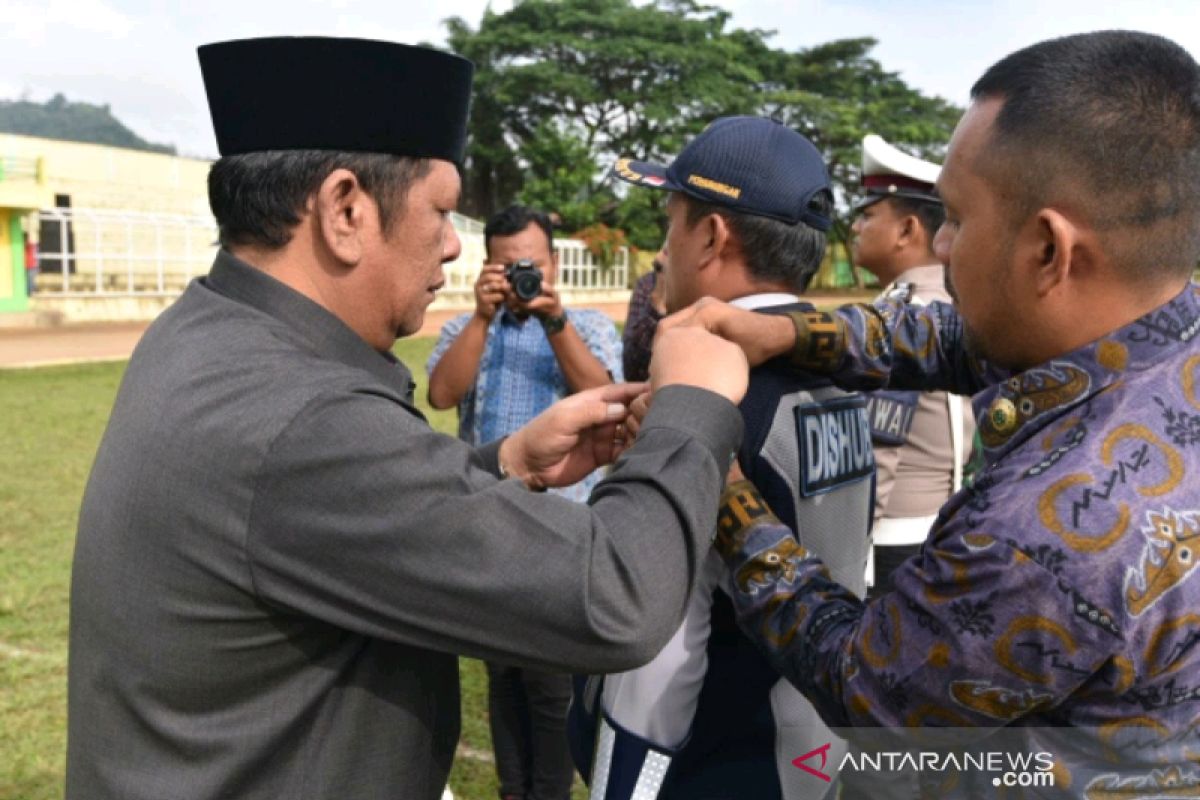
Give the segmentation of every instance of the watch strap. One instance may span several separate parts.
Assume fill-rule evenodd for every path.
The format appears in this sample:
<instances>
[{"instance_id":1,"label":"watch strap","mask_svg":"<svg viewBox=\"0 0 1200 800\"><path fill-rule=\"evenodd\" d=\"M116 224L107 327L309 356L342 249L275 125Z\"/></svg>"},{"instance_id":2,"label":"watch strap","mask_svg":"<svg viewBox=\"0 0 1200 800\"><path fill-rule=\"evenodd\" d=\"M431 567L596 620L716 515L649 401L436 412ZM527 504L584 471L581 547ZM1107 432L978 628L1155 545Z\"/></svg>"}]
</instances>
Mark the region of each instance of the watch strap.
<instances>
[{"instance_id":1,"label":"watch strap","mask_svg":"<svg viewBox=\"0 0 1200 800\"><path fill-rule=\"evenodd\" d=\"M562 331L565 327L568 320L565 314L560 316L549 316L540 318L541 325L547 336L552 336Z\"/></svg>"}]
</instances>

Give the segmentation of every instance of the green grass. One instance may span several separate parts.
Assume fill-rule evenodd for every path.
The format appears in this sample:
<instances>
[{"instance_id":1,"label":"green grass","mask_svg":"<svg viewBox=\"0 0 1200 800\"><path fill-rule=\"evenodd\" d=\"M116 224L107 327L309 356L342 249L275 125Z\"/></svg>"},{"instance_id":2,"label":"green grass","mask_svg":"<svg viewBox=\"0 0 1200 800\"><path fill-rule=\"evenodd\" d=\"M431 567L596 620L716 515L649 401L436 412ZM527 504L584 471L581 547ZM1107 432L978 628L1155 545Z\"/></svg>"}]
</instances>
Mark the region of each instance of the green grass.
<instances>
[{"instance_id":1,"label":"green grass","mask_svg":"<svg viewBox=\"0 0 1200 800\"><path fill-rule=\"evenodd\" d=\"M5 476L0 485L0 688L0 797L36 800L61 796L65 737L66 645L69 577L76 519L83 487L124 365L97 365L0 373L0 475Z\"/></svg>"},{"instance_id":2,"label":"green grass","mask_svg":"<svg viewBox=\"0 0 1200 800\"><path fill-rule=\"evenodd\" d=\"M0 370L0 553L0 796L5 800L45 800L62 797L65 750L68 596L74 537L82 492L125 365L121 363L23 370ZM486 709L486 673L480 661L461 660L463 724L460 752L449 780L455 795L466 800L493 800L497 795ZM431 338L402 340L394 349L418 380L417 402L437 430L453 435L457 426L454 412L434 411L426 404L424 364L434 342ZM586 797L578 782L573 797Z\"/></svg>"}]
</instances>

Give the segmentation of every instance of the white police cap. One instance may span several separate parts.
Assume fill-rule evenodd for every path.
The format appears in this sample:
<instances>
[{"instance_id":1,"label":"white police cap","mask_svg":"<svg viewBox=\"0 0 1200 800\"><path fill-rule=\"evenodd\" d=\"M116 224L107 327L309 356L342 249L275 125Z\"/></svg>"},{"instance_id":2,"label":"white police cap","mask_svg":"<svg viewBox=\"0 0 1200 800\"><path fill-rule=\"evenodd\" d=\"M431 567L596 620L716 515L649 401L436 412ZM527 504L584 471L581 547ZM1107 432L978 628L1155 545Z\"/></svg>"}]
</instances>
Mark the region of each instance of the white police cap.
<instances>
[{"instance_id":1,"label":"white police cap","mask_svg":"<svg viewBox=\"0 0 1200 800\"><path fill-rule=\"evenodd\" d=\"M941 170L940 166L905 153L887 142L880 135L870 134L863 138L862 175L861 182L866 195L858 205L859 210L886 197L899 197L928 202L941 203L934 186Z\"/></svg>"}]
</instances>

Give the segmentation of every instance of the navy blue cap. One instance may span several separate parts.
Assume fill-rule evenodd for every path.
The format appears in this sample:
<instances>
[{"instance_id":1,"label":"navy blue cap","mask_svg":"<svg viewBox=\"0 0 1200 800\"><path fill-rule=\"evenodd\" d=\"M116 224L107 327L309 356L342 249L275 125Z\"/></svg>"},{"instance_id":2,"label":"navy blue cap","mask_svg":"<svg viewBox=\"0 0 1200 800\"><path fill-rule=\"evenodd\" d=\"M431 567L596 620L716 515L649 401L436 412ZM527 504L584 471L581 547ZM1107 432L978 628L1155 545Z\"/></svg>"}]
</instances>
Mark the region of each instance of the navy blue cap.
<instances>
[{"instance_id":1,"label":"navy blue cap","mask_svg":"<svg viewBox=\"0 0 1200 800\"><path fill-rule=\"evenodd\" d=\"M793 225L802 222L817 230L827 231L832 223L829 217L808 207L818 193L831 191L829 175L820 152L807 138L782 123L762 117L738 116L717 119L691 141L668 167L622 158L614 165L613 172L621 179L636 185L684 193L701 201L724 206L741 213L767 217Z\"/></svg>"}]
</instances>

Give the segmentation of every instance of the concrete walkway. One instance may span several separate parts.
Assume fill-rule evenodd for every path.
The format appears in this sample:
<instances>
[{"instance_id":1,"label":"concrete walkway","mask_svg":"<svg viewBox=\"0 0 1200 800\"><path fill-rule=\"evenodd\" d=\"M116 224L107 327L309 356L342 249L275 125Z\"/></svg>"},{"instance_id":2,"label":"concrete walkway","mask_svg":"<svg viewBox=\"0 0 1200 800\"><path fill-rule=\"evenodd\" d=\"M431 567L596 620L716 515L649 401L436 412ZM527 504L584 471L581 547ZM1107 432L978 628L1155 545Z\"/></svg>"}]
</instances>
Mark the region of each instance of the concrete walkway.
<instances>
[{"instance_id":1,"label":"concrete walkway","mask_svg":"<svg viewBox=\"0 0 1200 800\"><path fill-rule=\"evenodd\" d=\"M149 322L123 323L71 324L54 327L0 329L0 368L15 367L30 367L123 360L129 357ZM445 322L462 311L442 311L429 312L418 336L436 336ZM863 300L861 296L818 296L810 297L811 302L824 307ZM625 303L592 305L617 322L623 322L627 308Z\"/></svg>"},{"instance_id":2,"label":"concrete walkway","mask_svg":"<svg viewBox=\"0 0 1200 800\"><path fill-rule=\"evenodd\" d=\"M0 330L0 367L28 367L122 360L127 359L149 323L98 323L82 325L64 325L59 327Z\"/></svg>"},{"instance_id":3,"label":"concrete walkway","mask_svg":"<svg viewBox=\"0 0 1200 800\"><path fill-rule=\"evenodd\" d=\"M0 329L0 368L13 367L34 367L80 363L112 361L128 359L137 343L150 323L146 322L71 324L54 327L40 327ZM418 336L436 336L445 322L463 311L457 309L428 312ZM624 322L626 303L593 305L617 322Z\"/></svg>"}]
</instances>

